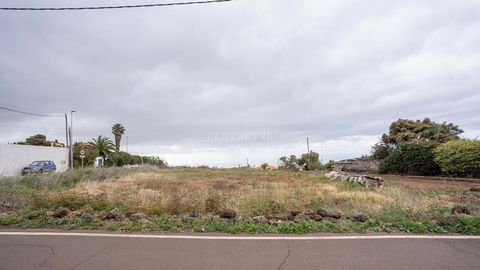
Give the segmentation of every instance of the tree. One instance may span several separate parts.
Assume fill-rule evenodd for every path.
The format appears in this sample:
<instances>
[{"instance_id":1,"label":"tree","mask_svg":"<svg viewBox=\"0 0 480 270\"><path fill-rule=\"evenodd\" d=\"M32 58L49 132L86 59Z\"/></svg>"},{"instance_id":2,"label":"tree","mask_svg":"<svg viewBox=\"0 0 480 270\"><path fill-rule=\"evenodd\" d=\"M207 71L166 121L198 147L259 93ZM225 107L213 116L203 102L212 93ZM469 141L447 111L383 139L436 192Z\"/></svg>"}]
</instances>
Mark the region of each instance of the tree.
<instances>
[{"instance_id":1,"label":"tree","mask_svg":"<svg viewBox=\"0 0 480 270\"><path fill-rule=\"evenodd\" d=\"M289 158L285 156L281 157L279 160L280 164L279 168L284 169L296 171L302 168L306 170L319 170L323 168L322 164L319 160L319 154L315 152L311 151L310 154L306 153L302 154L299 160L295 155L291 155Z\"/></svg>"},{"instance_id":2,"label":"tree","mask_svg":"<svg viewBox=\"0 0 480 270\"><path fill-rule=\"evenodd\" d=\"M421 175L436 175L440 173L440 168L434 160L434 154L435 144L424 142L417 142L413 143L406 143L398 145L381 164L379 170L380 173L393 173L398 174Z\"/></svg>"},{"instance_id":3,"label":"tree","mask_svg":"<svg viewBox=\"0 0 480 270\"><path fill-rule=\"evenodd\" d=\"M291 170L296 171L299 169L297 158L295 155L292 155L289 157L284 156L279 158L279 162L281 163L279 167L281 169Z\"/></svg>"},{"instance_id":4,"label":"tree","mask_svg":"<svg viewBox=\"0 0 480 270\"><path fill-rule=\"evenodd\" d=\"M261 168L264 170L266 170L268 166L268 163L263 163L262 165L261 163Z\"/></svg>"},{"instance_id":5,"label":"tree","mask_svg":"<svg viewBox=\"0 0 480 270\"><path fill-rule=\"evenodd\" d=\"M125 165L133 164L132 163L132 158L133 156L128 153L120 151L117 152L113 153L112 152L112 157L111 159L114 166L121 167Z\"/></svg>"},{"instance_id":6,"label":"tree","mask_svg":"<svg viewBox=\"0 0 480 270\"><path fill-rule=\"evenodd\" d=\"M435 156L435 160L440 166L443 172L451 175L460 176L467 176L480 177L480 141L476 140L457 140L455 141L451 141L441 145L434 150Z\"/></svg>"},{"instance_id":7,"label":"tree","mask_svg":"<svg viewBox=\"0 0 480 270\"><path fill-rule=\"evenodd\" d=\"M430 120L428 117L423 120L416 120L400 119L392 123L387 134L383 134L379 142L372 147L371 156L376 159L382 160L379 171L383 173L394 173L424 175L435 175L441 172L439 166L435 163L433 150L438 146L449 141L460 139L458 135L464 132L456 124L444 122L440 124Z\"/></svg>"},{"instance_id":8,"label":"tree","mask_svg":"<svg viewBox=\"0 0 480 270\"><path fill-rule=\"evenodd\" d=\"M132 155L126 152L118 151L120 152L115 152L111 154L111 158L109 162L110 165L120 167L127 165L131 165L146 164L159 167L162 168L168 167L168 164L163 160L158 157L154 156L148 156Z\"/></svg>"},{"instance_id":9,"label":"tree","mask_svg":"<svg viewBox=\"0 0 480 270\"><path fill-rule=\"evenodd\" d=\"M41 134L37 134L26 138L27 139L23 142L18 142L15 144L26 145L46 146L60 147L64 147L64 144L60 143L56 140L52 141L49 141L47 140L45 135Z\"/></svg>"},{"instance_id":10,"label":"tree","mask_svg":"<svg viewBox=\"0 0 480 270\"><path fill-rule=\"evenodd\" d=\"M35 145L46 146L50 146L50 143L46 140L46 136L41 134L37 134L27 138L25 141L27 145Z\"/></svg>"},{"instance_id":11,"label":"tree","mask_svg":"<svg viewBox=\"0 0 480 270\"><path fill-rule=\"evenodd\" d=\"M95 149L97 150L99 155L105 157L103 158L109 157L111 153L115 151L115 147L112 141L108 138L101 135L100 135L95 139L96 138L91 139L93 140L92 144Z\"/></svg>"},{"instance_id":12,"label":"tree","mask_svg":"<svg viewBox=\"0 0 480 270\"><path fill-rule=\"evenodd\" d=\"M307 153L302 154L300 159L298 160L297 164L302 167L306 170L318 170L322 169L322 165L319 159L319 154L315 152L311 151L310 150L310 155Z\"/></svg>"},{"instance_id":13,"label":"tree","mask_svg":"<svg viewBox=\"0 0 480 270\"><path fill-rule=\"evenodd\" d=\"M423 141L424 142L432 142L436 144L440 144L452 140L459 139L459 134L464 132L456 124L443 122L442 125L432 121L428 118L423 119L425 120L416 120L416 121L405 119L400 119L392 123L390 126L388 134L383 134L381 140L382 143L389 147L394 147L399 144L403 143Z\"/></svg>"},{"instance_id":14,"label":"tree","mask_svg":"<svg viewBox=\"0 0 480 270\"><path fill-rule=\"evenodd\" d=\"M125 131L125 129L122 124L117 123L112 126L112 133L114 134L115 138L115 146L116 152L119 152L120 148L121 138Z\"/></svg>"},{"instance_id":15,"label":"tree","mask_svg":"<svg viewBox=\"0 0 480 270\"><path fill-rule=\"evenodd\" d=\"M390 153L393 149L384 143L383 142L379 142L372 146L371 151L371 157L378 160L383 160L388 157Z\"/></svg>"},{"instance_id":16,"label":"tree","mask_svg":"<svg viewBox=\"0 0 480 270\"><path fill-rule=\"evenodd\" d=\"M92 143L79 142L75 142L73 146L74 158L74 163L75 167L81 167L81 164L80 151L83 150L85 151L84 166L87 167L91 165L93 165L95 159L99 154L97 150Z\"/></svg>"},{"instance_id":17,"label":"tree","mask_svg":"<svg viewBox=\"0 0 480 270\"><path fill-rule=\"evenodd\" d=\"M143 159L144 163L147 164L156 166L161 168L165 168L168 167L168 163L165 161L156 156L144 156Z\"/></svg>"}]
</instances>

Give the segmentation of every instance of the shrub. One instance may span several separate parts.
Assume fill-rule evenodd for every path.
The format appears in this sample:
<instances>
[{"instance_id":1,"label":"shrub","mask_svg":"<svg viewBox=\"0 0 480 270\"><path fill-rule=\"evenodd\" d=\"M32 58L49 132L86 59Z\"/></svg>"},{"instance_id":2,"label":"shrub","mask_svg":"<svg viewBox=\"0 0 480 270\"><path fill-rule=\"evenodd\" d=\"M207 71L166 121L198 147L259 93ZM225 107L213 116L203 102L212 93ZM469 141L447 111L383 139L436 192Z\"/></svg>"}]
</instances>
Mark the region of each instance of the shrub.
<instances>
[{"instance_id":1,"label":"shrub","mask_svg":"<svg viewBox=\"0 0 480 270\"><path fill-rule=\"evenodd\" d=\"M406 169L405 168L405 163L404 158L400 150L395 150L384 160L381 163L379 167L379 173L383 174L388 173L405 173Z\"/></svg>"},{"instance_id":2,"label":"shrub","mask_svg":"<svg viewBox=\"0 0 480 270\"><path fill-rule=\"evenodd\" d=\"M210 192L206 200L205 201L205 208L206 212L214 213L218 213L219 212L223 209L224 205L222 197L219 193L215 192Z\"/></svg>"},{"instance_id":3,"label":"shrub","mask_svg":"<svg viewBox=\"0 0 480 270\"><path fill-rule=\"evenodd\" d=\"M96 195L82 194L69 191L65 192L55 193L46 191L42 191L32 194L30 201L31 205L35 209L44 209L60 207L65 207L71 210L76 210L80 209L84 207L89 207L96 211L105 210L109 210L114 207L108 202L106 197L103 193Z\"/></svg>"},{"instance_id":4,"label":"shrub","mask_svg":"<svg viewBox=\"0 0 480 270\"><path fill-rule=\"evenodd\" d=\"M480 141L476 140L472 141L468 140L457 140L455 141L451 141L441 145L434 151L435 155L435 160L440 166L442 171L448 174L455 175L480 177Z\"/></svg>"},{"instance_id":5,"label":"shrub","mask_svg":"<svg viewBox=\"0 0 480 270\"><path fill-rule=\"evenodd\" d=\"M379 168L380 173L395 173L415 175L437 175L441 173L440 168L436 162L433 150L435 149L435 145L429 143L418 142L414 143L402 144L396 147L388 157L384 160L382 162Z\"/></svg>"}]
</instances>

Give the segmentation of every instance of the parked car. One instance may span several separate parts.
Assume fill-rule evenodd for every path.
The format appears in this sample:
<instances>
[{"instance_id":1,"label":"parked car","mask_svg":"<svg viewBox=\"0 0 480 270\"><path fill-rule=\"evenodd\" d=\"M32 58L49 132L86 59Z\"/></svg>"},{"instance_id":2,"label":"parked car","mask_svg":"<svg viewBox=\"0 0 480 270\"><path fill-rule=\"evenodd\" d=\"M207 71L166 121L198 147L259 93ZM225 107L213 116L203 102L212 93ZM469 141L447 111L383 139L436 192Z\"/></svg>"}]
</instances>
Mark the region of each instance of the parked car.
<instances>
[{"instance_id":1,"label":"parked car","mask_svg":"<svg viewBox=\"0 0 480 270\"><path fill-rule=\"evenodd\" d=\"M30 165L25 167L21 169L21 174L24 175L32 173L38 173L55 172L56 170L56 166L54 162L49 160L45 160L43 161L35 161L30 164Z\"/></svg>"}]
</instances>

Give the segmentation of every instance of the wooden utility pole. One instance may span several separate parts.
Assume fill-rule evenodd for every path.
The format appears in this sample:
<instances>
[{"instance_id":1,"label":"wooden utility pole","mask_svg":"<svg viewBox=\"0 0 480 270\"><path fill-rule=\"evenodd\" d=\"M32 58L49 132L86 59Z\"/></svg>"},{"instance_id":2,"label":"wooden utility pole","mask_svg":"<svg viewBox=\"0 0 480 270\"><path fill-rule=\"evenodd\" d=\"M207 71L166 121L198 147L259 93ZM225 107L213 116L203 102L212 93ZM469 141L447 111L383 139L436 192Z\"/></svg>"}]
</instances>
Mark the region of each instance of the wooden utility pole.
<instances>
[{"instance_id":1,"label":"wooden utility pole","mask_svg":"<svg viewBox=\"0 0 480 270\"><path fill-rule=\"evenodd\" d=\"M307 170L310 170L311 160L311 155L309 145L309 139L308 137L306 138L307 142L307 151L308 159L307 166Z\"/></svg>"}]
</instances>

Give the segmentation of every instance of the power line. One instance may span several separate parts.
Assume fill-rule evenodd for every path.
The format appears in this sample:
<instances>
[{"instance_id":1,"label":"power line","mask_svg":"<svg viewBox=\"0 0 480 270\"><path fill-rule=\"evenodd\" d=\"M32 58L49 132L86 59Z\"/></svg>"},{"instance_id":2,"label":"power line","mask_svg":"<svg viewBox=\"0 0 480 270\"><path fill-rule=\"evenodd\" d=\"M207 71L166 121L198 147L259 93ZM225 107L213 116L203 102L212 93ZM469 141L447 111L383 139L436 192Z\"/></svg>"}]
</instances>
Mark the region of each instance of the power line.
<instances>
[{"instance_id":1,"label":"power line","mask_svg":"<svg viewBox=\"0 0 480 270\"><path fill-rule=\"evenodd\" d=\"M38 8L26 7L0 7L0 10L17 11L53 11L76 10L90 10L111 9L115 9L138 8L160 7L169 6L189 5L200 4L206 4L233 1L231 0L211 0L207 1L203 1L181 2L165 3L149 4L129 5L109 6L98 6L76 7L42 7Z\"/></svg>"},{"instance_id":2,"label":"power line","mask_svg":"<svg viewBox=\"0 0 480 270\"><path fill-rule=\"evenodd\" d=\"M64 117L66 116L54 115L48 115L40 114L29 112L21 111L9 108L1 107L0 105L0 109L2 109L8 111L24 114L36 116L43 117Z\"/></svg>"}]
</instances>

